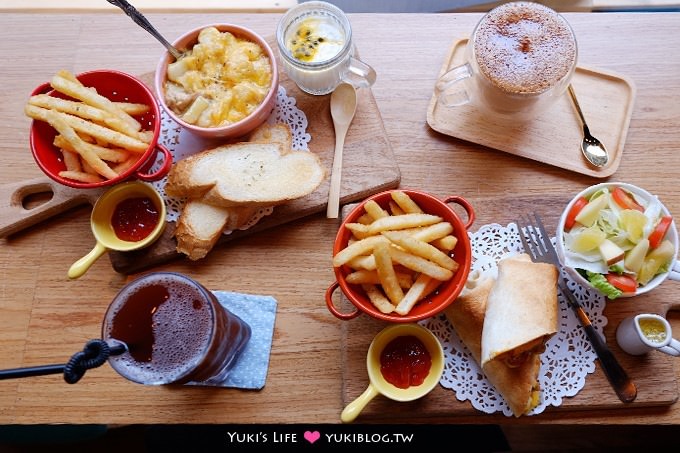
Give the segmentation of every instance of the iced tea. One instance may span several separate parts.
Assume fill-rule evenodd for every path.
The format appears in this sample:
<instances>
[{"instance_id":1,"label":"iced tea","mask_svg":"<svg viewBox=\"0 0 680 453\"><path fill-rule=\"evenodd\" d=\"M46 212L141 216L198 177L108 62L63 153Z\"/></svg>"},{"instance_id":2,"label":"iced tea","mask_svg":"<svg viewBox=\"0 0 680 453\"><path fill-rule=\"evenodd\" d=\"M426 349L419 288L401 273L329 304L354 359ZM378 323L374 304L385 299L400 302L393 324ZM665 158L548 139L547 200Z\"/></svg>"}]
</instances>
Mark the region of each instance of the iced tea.
<instances>
[{"instance_id":1,"label":"iced tea","mask_svg":"<svg viewBox=\"0 0 680 453\"><path fill-rule=\"evenodd\" d=\"M214 295L199 283L181 274L166 272L158 272L145 275L127 284L116 296L108 309L103 323L102 334L105 340L115 339L124 342L128 348L127 352L109 359L111 366L121 375L132 381L149 385L194 382L219 383L225 379L250 337L251 331L249 325L221 305Z\"/></svg>"}]
</instances>

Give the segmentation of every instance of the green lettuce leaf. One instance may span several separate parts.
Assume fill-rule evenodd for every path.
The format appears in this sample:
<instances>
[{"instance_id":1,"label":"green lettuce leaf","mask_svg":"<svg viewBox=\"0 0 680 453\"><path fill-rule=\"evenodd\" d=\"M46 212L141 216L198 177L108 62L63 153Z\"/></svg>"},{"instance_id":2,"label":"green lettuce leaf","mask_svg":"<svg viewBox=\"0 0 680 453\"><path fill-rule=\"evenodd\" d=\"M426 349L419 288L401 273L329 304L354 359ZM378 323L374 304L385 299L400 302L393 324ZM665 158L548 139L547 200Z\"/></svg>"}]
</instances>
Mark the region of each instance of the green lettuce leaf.
<instances>
[{"instance_id":1,"label":"green lettuce leaf","mask_svg":"<svg viewBox=\"0 0 680 453\"><path fill-rule=\"evenodd\" d=\"M621 262L619 262L609 266L609 270L611 273L615 273L620 275L625 273L625 269L621 264Z\"/></svg>"},{"instance_id":2,"label":"green lettuce leaf","mask_svg":"<svg viewBox=\"0 0 680 453\"><path fill-rule=\"evenodd\" d=\"M610 299L615 299L622 295L622 291L618 289L609 283L606 279L604 275L597 273L587 272L587 277L591 285L602 293Z\"/></svg>"}]
</instances>

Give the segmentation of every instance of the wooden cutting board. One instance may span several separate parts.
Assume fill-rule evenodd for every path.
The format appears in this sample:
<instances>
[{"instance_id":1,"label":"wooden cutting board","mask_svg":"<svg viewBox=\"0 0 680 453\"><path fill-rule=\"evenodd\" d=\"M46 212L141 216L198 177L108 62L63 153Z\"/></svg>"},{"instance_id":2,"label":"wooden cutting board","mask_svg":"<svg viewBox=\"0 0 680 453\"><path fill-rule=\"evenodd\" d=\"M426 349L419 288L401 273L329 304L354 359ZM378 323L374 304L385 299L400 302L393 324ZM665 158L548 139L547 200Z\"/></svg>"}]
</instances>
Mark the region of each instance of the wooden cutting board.
<instances>
[{"instance_id":1,"label":"wooden cutting board","mask_svg":"<svg viewBox=\"0 0 680 453\"><path fill-rule=\"evenodd\" d=\"M610 386L597 361L595 372L586 377L585 385L574 397L564 398L560 407L548 406L543 413L531 417L539 417L567 410L618 409L624 411L637 407L668 406L678 400L678 387L674 370L674 357L658 352L649 353L643 356L632 356L625 353L616 345L615 334L616 328L624 318L644 312L666 315L669 310L679 308L671 302L677 299L674 295L677 288L675 283L667 281L649 294L636 298L624 299L608 302L604 314L609 321L604 328L607 343L637 386L639 394L633 403L625 404L620 401ZM458 401L454 391L439 385L429 394L419 400L408 402L396 402L379 395L364 408L357 420L384 419L425 419L434 417L467 416L481 414L469 401ZM366 354L373 338L387 323L363 314L354 319L344 322L341 328L342 369L343 373L342 400L344 407L362 394L369 384L366 368ZM559 213L569 200L552 197L541 200L541 214L549 231L554 231L558 217L542 213L547 212ZM492 203L511 208L513 212L522 212L535 209L535 201L529 198L511 201L500 198ZM344 312L351 311L351 303L343 296L338 296L337 307ZM508 419L500 412L490 416L502 421ZM473 226L470 231L476 231L481 225ZM494 206L484 206L493 211ZM349 206L342 211L348 213Z\"/></svg>"},{"instance_id":2,"label":"wooden cutting board","mask_svg":"<svg viewBox=\"0 0 680 453\"><path fill-rule=\"evenodd\" d=\"M46 176L33 179L6 184L0 186L0 239L29 227L55 215L76 206L84 204L94 204L100 195L104 192L105 188L91 189L76 189L60 184Z\"/></svg>"},{"instance_id":3,"label":"wooden cutting board","mask_svg":"<svg viewBox=\"0 0 680 453\"><path fill-rule=\"evenodd\" d=\"M400 172L387 136L377 104L371 90L362 87L358 92L358 103L355 117L348 131L344 148L341 193L341 204L360 200L379 191L398 187L400 182ZM254 226L246 230L239 230L223 236L212 251L234 240L307 216L321 212L325 213L335 144L335 135L330 110L330 95L314 96L301 91L283 72L279 78L289 97L295 98L297 107L305 113L309 123L306 131L312 136L308 149L318 155L327 171L326 179L315 192L306 197L275 207L272 214L263 218ZM108 254L113 267L117 272L128 274L139 272L156 265L185 256L175 251L176 243L174 238L175 224L170 221L163 236L148 248L132 252L112 252ZM153 74L146 74L141 78L151 84Z\"/></svg>"},{"instance_id":4,"label":"wooden cutting board","mask_svg":"<svg viewBox=\"0 0 680 453\"><path fill-rule=\"evenodd\" d=\"M341 188L340 192L341 204L360 200L379 191L399 187L401 176L389 142L375 98L369 88L360 88L358 92L358 103L355 117L349 129L345 142ZM279 82L286 90L287 96L296 100L296 106L305 113L308 123L306 131L311 137L308 148L318 155L327 171L326 180L309 196L275 207L272 214L263 218L254 226L246 230L240 230L222 236L215 248L237 239L317 213L325 212L335 145L335 134L330 113L330 95L314 96L301 91L282 71ZM94 203L104 190L100 189L86 190L74 189L63 186L45 176L0 186L0 237L8 236L38 223L75 206ZM175 222L169 222L161 238L149 247L133 252L122 252L112 251L108 254L114 269L120 273L131 274L171 260L185 256L175 251L176 243L174 238ZM138 75L148 86L153 87L153 72ZM269 38L270 44L276 50L275 38ZM210 146L218 146L221 142L215 142Z\"/></svg>"}]
</instances>

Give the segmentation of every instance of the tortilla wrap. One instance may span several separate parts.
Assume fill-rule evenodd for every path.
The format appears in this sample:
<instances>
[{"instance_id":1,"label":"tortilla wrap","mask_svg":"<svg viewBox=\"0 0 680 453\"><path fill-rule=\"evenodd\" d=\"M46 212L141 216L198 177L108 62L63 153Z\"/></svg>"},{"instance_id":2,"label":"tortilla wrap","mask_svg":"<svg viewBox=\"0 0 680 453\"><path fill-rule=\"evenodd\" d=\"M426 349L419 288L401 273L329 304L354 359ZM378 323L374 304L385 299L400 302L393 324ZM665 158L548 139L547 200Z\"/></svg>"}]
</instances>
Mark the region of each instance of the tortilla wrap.
<instances>
[{"instance_id":1,"label":"tortilla wrap","mask_svg":"<svg viewBox=\"0 0 680 453\"><path fill-rule=\"evenodd\" d=\"M532 262L526 253L509 258L503 259L498 263L498 277L488 296L482 337L481 366L497 358L504 360L510 365L518 366L533 351L542 352L546 341L558 331L557 268L552 264Z\"/></svg>"},{"instance_id":2,"label":"tortilla wrap","mask_svg":"<svg viewBox=\"0 0 680 453\"><path fill-rule=\"evenodd\" d=\"M508 366L501 360L492 360L483 367L483 372L492 386L500 393L512 411L515 417L519 417L534 408L540 402L540 389L538 381L538 374L540 367L540 354L532 354L522 365L512 368ZM488 277L472 283L471 288L466 288L452 305L443 312L471 353L475 361L481 366L481 349L482 333L488 296L495 283L494 279Z\"/></svg>"}]
</instances>

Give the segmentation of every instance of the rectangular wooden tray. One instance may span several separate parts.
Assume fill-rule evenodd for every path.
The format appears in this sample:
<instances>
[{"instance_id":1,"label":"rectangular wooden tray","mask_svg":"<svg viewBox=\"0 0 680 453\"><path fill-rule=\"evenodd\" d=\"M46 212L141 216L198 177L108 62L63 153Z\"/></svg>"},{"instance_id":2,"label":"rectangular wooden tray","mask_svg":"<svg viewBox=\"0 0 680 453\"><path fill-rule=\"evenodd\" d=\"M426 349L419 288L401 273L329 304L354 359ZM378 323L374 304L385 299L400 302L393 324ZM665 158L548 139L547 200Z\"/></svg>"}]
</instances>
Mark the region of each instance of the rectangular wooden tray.
<instances>
[{"instance_id":1,"label":"rectangular wooden tray","mask_svg":"<svg viewBox=\"0 0 680 453\"><path fill-rule=\"evenodd\" d=\"M401 174L386 133L376 101L370 88L360 88L358 92L358 102L356 114L345 138L341 190L341 204L357 201L380 191L398 187L401 179ZM306 114L308 122L307 132L312 136L308 150L317 154L327 170L326 180L310 195L275 207L274 212L247 230L238 230L221 237L211 253L218 253L218 247L234 240L307 216L325 211L328 197L330 175L334 156L335 134L330 111L330 95L316 96L303 92L281 71L280 84L285 87L287 95L295 99L297 107ZM161 238L147 248L130 252L110 252L109 256L113 267L117 272L128 274L139 272L153 266L185 256L177 252L174 236L175 222L169 222ZM152 83L153 74L147 74L141 77L148 83Z\"/></svg>"},{"instance_id":2,"label":"rectangular wooden tray","mask_svg":"<svg viewBox=\"0 0 680 453\"><path fill-rule=\"evenodd\" d=\"M503 125L495 123L472 105L448 108L438 103L434 93L429 104L427 115L427 121L431 128L441 133L502 151L598 178L608 177L616 171L621 161L634 103L636 89L632 79L604 70L579 66L575 72L572 83L590 130L593 135L602 141L610 153L611 161L605 167L597 168L589 164L582 155L580 148L582 137L582 127L571 100L566 93L548 110L535 119L523 125ZM468 40L462 39L454 43L440 70L439 77L450 69L463 63L464 50Z\"/></svg>"},{"instance_id":3,"label":"rectangular wooden tray","mask_svg":"<svg viewBox=\"0 0 680 453\"><path fill-rule=\"evenodd\" d=\"M637 400L627 405L619 401L598 364L595 373L587 376L585 386L573 397L564 399L559 407L548 406L543 413L531 417L541 417L558 411L607 409L618 408L622 410L629 410L635 407L666 406L675 403L678 397L677 385L673 365L674 358L662 353L650 353L643 357L629 356L622 352L615 343L614 330L620 320L620 316L609 315L608 320L611 327L607 329L607 341L624 368L628 371L638 388ZM343 373L342 400L344 407L362 394L369 384L366 366L366 355L373 337L387 324L363 314L353 320L345 321L342 327L342 365ZM454 391L438 385L434 390L423 398L412 402L401 403L390 400L382 396L377 397L364 408L358 420L383 419L392 418L425 419L430 417L466 416L482 414L467 401L458 401ZM501 412L493 414L501 419L507 419ZM639 312L636 308L629 305L632 314ZM339 306L350 303L343 299Z\"/></svg>"},{"instance_id":4,"label":"rectangular wooden tray","mask_svg":"<svg viewBox=\"0 0 680 453\"><path fill-rule=\"evenodd\" d=\"M644 299L644 309L640 309L639 301L631 299L617 300L609 303L604 312L608 322L604 330L607 343L637 386L638 394L634 402L625 405L618 399L597 361L595 372L586 377L585 386L573 397L564 398L559 406L547 406L543 412L532 417L554 416L555 412L582 410L613 409L630 410L637 407L654 407L671 405L678 400L678 385L675 377L674 362L678 359L662 353L655 352L639 356L632 356L625 353L617 346L615 336L616 328L623 319L643 311L665 315L670 310L680 308L674 301L674 285L661 285ZM370 402L362 411L357 420L424 420L435 417L469 416L482 414L468 401L458 401L454 391L438 385L433 391L421 399L410 402L396 402L380 395ZM371 342L376 334L389 324L361 313L357 318L344 322L341 327L342 401L345 406L361 395L369 383L366 365L366 355ZM336 305L341 312L351 312L354 308L339 290ZM563 206L569 200L556 197L550 197L541 202L550 206ZM544 220L549 230L557 223L557 218L548 217ZM499 412L488 416L501 422L509 418ZM345 206L342 213L346 215L353 206Z\"/></svg>"}]
</instances>

